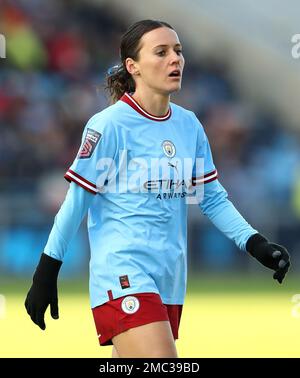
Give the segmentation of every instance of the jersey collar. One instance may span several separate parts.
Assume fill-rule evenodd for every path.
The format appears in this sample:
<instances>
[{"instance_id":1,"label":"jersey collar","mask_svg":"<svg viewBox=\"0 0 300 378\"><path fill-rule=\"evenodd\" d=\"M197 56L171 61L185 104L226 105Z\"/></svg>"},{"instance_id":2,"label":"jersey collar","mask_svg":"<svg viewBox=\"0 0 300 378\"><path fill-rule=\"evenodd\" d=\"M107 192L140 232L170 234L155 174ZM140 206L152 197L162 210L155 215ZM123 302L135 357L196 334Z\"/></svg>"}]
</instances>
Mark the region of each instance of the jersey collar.
<instances>
[{"instance_id":1,"label":"jersey collar","mask_svg":"<svg viewBox=\"0 0 300 378\"><path fill-rule=\"evenodd\" d=\"M123 96L119 99L122 101L126 103L132 107L132 108L145 117L152 120L157 121L164 121L170 118L171 116L171 107L169 107L169 109L165 116L155 116L149 113L141 107L138 103L129 93L125 92Z\"/></svg>"}]
</instances>

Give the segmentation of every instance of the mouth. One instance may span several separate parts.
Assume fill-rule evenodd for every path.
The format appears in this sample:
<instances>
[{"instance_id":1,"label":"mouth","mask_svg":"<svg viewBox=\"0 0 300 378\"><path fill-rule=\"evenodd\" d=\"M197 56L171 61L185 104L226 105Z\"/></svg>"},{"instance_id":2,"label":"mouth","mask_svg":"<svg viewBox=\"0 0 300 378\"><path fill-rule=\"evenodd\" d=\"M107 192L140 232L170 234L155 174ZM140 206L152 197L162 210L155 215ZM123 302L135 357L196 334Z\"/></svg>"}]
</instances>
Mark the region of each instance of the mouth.
<instances>
[{"instance_id":1,"label":"mouth","mask_svg":"<svg viewBox=\"0 0 300 378\"><path fill-rule=\"evenodd\" d=\"M178 80L181 76L181 74L180 70L173 70L168 76L172 78L177 78Z\"/></svg>"}]
</instances>

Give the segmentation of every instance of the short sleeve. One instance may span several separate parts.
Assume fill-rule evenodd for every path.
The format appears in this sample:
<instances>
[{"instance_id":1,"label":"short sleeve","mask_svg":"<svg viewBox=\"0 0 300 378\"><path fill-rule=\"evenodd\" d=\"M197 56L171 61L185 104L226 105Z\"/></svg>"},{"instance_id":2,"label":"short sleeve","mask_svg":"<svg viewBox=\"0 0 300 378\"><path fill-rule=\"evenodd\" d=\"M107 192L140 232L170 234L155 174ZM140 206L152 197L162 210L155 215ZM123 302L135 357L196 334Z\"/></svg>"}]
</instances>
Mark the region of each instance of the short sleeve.
<instances>
[{"instance_id":1,"label":"short sleeve","mask_svg":"<svg viewBox=\"0 0 300 378\"><path fill-rule=\"evenodd\" d=\"M105 184L105 180L109 173L110 168L116 156L117 146L117 136L110 120L105 120L100 113L90 119L86 125L83 132L81 145L77 155L73 163L67 171L64 176L66 180L74 182L88 191L94 194L98 193L100 188Z\"/></svg>"},{"instance_id":2,"label":"short sleeve","mask_svg":"<svg viewBox=\"0 0 300 378\"><path fill-rule=\"evenodd\" d=\"M203 184L205 184L217 179L218 175L216 168L214 164L211 150L209 142L203 127L195 116L197 123L197 138L196 153L195 162L193 168L192 180L193 186Z\"/></svg>"}]
</instances>

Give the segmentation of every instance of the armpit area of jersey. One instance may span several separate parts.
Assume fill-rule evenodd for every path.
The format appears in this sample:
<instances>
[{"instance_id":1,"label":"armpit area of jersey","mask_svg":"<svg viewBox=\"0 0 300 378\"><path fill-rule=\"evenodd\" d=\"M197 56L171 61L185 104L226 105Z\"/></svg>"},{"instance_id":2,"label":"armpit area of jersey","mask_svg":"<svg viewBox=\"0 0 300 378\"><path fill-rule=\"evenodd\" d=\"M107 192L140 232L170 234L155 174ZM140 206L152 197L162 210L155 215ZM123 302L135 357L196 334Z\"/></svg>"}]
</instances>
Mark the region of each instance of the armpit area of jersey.
<instances>
[{"instance_id":1,"label":"armpit area of jersey","mask_svg":"<svg viewBox=\"0 0 300 378\"><path fill-rule=\"evenodd\" d=\"M93 194L97 194L98 192L96 185L87 180L72 170L70 169L65 173L64 178L69 182L73 181L74 182L89 192Z\"/></svg>"}]
</instances>

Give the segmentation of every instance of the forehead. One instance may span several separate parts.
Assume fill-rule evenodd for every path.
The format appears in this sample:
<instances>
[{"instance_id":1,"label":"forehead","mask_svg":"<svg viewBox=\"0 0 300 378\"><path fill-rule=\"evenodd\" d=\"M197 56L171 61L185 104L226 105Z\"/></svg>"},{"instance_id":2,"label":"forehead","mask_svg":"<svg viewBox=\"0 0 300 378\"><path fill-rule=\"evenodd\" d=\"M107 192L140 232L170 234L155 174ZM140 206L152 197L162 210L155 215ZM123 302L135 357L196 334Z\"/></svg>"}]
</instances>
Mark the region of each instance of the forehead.
<instances>
[{"instance_id":1,"label":"forehead","mask_svg":"<svg viewBox=\"0 0 300 378\"><path fill-rule=\"evenodd\" d=\"M140 44L141 48L147 49L151 49L159 45L170 45L172 46L176 44L180 43L177 33L173 30L167 27L161 27L144 34L140 41L141 45Z\"/></svg>"}]
</instances>

